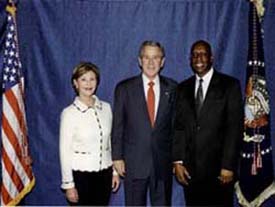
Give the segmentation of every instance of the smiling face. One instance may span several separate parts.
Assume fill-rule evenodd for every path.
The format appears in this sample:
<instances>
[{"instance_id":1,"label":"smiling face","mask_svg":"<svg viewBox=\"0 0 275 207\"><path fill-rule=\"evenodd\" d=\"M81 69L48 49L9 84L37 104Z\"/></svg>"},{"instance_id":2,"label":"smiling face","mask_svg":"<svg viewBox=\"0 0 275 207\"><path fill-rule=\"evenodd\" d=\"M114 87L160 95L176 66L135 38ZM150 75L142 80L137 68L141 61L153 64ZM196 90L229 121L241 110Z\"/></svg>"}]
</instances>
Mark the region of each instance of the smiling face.
<instances>
[{"instance_id":1,"label":"smiling face","mask_svg":"<svg viewBox=\"0 0 275 207\"><path fill-rule=\"evenodd\" d=\"M213 61L213 58L210 45L207 42L201 41L197 42L192 46L191 52L190 63L190 64L193 70L198 76L202 77L211 69Z\"/></svg>"},{"instance_id":2,"label":"smiling face","mask_svg":"<svg viewBox=\"0 0 275 207\"><path fill-rule=\"evenodd\" d=\"M141 67L144 74L145 75L151 80L153 80L158 74L160 70L163 67L164 63L164 59L163 54L160 48L156 46L145 46L142 50L139 59L140 68Z\"/></svg>"},{"instance_id":3,"label":"smiling face","mask_svg":"<svg viewBox=\"0 0 275 207\"><path fill-rule=\"evenodd\" d=\"M96 74L92 71L88 71L76 79L73 80L74 84L75 87L78 92L78 95L81 97L90 97L95 93L97 86L97 81Z\"/></svg>"}]
</instances>

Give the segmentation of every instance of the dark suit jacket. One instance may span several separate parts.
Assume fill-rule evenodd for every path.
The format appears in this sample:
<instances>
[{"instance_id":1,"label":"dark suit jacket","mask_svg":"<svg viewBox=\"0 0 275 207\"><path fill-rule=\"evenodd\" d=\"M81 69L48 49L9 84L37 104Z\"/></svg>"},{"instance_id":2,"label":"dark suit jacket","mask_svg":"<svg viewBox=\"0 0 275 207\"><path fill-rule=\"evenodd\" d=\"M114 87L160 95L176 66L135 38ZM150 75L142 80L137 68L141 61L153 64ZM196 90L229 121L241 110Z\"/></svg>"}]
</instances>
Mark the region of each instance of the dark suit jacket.
<instances>
[{"instance_id":1,"label":"dark suit jacket","mask_svg":"<svg viewBox=\"0 0 275 207\"><path fill-rule=\"evenodd\" d=\"M160 76L160 97L158 109L154 128L151 128L144 91L142 76L140 75L120 82L117 86L115 90L113 119L112 142L112 156L113 160L124 160L126 164L126 176L130 176L133 178L143 178L148 177L152 169L155 169L157 176L163 178L171 173L172 151L172 118L175 98L176 82L170 79Z\"/></svg>"},{"instance_id":2,"label":"dark suit jacket","mask_svg":"<svg viewBox=\"0 0 275 207\"><path fill-rule=\"evenodd\" d=\"M242 138L243 124L243 109L242 96L239 81L232 77L219 73L214 70L213 76L210 82L209 87L199 117L196 117L195 106L195 75L180 84L177 89L176 107L175 130L173 145L173 157L174 161L181 160L191 174L192 180L196 181L215 178L219 175L222 168L235 171L239 153L239 143Z\"/></svg>"}]
</instances>

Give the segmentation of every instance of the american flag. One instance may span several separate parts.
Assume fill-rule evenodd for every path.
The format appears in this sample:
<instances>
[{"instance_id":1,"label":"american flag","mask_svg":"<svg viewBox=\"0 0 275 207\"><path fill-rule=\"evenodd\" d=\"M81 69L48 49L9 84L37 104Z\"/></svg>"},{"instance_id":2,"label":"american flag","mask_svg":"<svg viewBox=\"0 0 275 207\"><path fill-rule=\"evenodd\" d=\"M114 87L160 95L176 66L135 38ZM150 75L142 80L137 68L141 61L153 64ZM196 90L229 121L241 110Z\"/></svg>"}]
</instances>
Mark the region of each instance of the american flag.
<instances>
[{"instance_id":1,"label":"american flag","mask_svg":"<svg viewBox=\"0 0 275 207\"><path fill-rule=\"evenodd\" d=\"M262 206L263 202L268 199L271 195L275 194L275 187L273 171L272 150L270 128L270 118L269 97L265 73L264 51L263 42L263 34L261 24L259 17L263 17L264 12L263 1L257 0L250 0L249 21L249 44L247 68L247 76L245 96L244 136L242 142L242 147L240 165L240 175L236 187L236 191L239 203L243 206L248 207L258 207Z\"/></svg>"},{"instance_id":2,"label":"american flag","mask_svg":"<svg viewBox=\"0 0 275 207\"><path fill-rule=\"evenodd\" d=\"M7 20L4 47L4 51L2 71L3 94L2 95L2 114L1 135L2 139L1 160L2 175L1 192L1 204L2 206L18 204L23 197L31 190L35 183L35 179L32 172L31 161L29 154L27 138L27 131L25 111L24 100L24 78L22 72L22 67L19 56L18 45L16 22L15 13L16 9L14 4L7 6Z\"/></svg>"}]
</instances>

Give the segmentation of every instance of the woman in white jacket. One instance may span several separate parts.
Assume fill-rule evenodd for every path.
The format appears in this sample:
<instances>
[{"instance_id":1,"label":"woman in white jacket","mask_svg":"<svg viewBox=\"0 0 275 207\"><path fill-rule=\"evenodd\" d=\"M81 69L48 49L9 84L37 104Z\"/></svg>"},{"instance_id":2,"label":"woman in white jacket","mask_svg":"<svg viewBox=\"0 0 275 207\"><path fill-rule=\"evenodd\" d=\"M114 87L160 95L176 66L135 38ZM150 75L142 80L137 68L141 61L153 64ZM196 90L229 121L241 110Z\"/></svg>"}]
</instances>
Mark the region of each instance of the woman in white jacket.
<instances>
[{"instance_id":1,"label":"woman in white jacket","mask_svg":"<svg viewBox=\"0 0 275 207\"><path fill-rule=\"evenodd\" d=\"M108 205L110 197L111 190L116 191L119 186L119 177L112 167L110 136L112 123L112 113L110 104L101 100L95 95L100 79L98 67L92 63L84 62L76 66L73 71L71 81L77 95L73 103L64 109L61 114L60 131L60 156L62 180L61 188L65 190L67 200L73 205Z\"/></svg>"}]
</instances>

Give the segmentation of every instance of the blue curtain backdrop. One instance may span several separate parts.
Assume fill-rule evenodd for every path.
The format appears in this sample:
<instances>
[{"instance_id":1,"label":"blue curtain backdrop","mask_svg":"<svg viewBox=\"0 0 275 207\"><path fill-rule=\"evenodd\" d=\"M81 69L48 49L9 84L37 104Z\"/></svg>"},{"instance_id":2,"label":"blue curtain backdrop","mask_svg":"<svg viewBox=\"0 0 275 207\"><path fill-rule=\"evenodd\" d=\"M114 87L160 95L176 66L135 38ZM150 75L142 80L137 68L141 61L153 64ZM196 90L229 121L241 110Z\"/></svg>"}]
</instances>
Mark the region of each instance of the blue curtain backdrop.
<instances>
[{"instance_id":1,"label":"blue curtain backdrop","mask_svg":"<svg viewBox=\"0 0 275 207\"><path fill-rule=\"evenodd\" d=\"M36 178L36 185L32 192L25 198L25 205L67 205L60 188L59 139L59 118L62 109L73 101L74 94L70 84L70 78L73 67L80 61L91 61L97 64L101 70L102 80L98 90L99 97L112 103L114 88L117 82L140 72L137 61L137 55L139 46L144 40L151 39L161 42L164 46L167 54L165 67L162 73L179 81L189 77L192 73L189 66L189 50L193 42L199 39L206 39L212 44L215 55L215 69L239 78L244 90L248 44L248 0L17 0L18 14L19 43L22 63L26 79L26 102L31 152L34 160L33 167ZM271 104L271 119L272 139L275 138L275 85L274 81L275 69L275 0L266 0L266 13L264 23L265 35L264 44L266 63L266 71ZM0 41L2 50L5 22L5 6L8 0L0 0ZM181 187L174 181L173 194L173 205L184 205L184 199ZM123 185L117 193L112 195L111 205L123 205ZM265 206L275 206L275 201L270 200Z\"/></svg>"}]
</instances>

